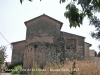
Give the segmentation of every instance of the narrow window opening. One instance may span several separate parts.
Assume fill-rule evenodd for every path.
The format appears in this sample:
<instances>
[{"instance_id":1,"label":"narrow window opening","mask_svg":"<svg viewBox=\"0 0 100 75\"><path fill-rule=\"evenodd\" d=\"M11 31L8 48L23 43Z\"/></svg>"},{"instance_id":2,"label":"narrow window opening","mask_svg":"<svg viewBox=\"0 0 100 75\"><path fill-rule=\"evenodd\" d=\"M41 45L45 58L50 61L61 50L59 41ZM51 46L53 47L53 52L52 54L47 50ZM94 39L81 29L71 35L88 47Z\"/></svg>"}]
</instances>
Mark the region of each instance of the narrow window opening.
<instances>
[{"instance_id":1,"label":"narrow window opening","mask_svg":"<svg viewBox=\"0 0 100 75\"><path fill-rule=\"evenodd\" d=\"M34 45L35 50L37 47L37 45Z\"/></svg>"}]
</instances>

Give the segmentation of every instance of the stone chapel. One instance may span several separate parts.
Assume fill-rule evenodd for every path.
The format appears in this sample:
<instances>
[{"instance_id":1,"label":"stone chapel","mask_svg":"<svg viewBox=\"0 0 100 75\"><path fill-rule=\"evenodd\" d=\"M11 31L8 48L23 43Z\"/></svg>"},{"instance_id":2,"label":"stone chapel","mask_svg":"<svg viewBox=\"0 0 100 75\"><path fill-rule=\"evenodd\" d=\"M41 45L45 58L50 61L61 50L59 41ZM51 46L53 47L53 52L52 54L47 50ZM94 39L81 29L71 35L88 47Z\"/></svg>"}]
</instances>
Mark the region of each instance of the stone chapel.
<instances>
[{"instance_id":1,"label":"stone chapel","mask_svg":"<svg viewBox=\"0 0 100 75\"><path fill-rule=\"evenodd\" d=\"M89 56L89 46L90 48L91 44L85 42L85 37L69 33L61 31L60 31L62 27L63 23L47 15L43 14L44 15L41 15L35 18L25 22L26 28L27 26L26 35L26 39L24 40L11 43L13 45L12 54L12 59L11 63L13 64L15 63L22 62L23 64L23 68L32 68L33 64L33 63L37 63L41 67L45 66L47 63L56 62L54 61L59 61L61 62L67 58L69 58L73 57L77 59L84 59L84 58Z\"/></svg>"}]
</instances>

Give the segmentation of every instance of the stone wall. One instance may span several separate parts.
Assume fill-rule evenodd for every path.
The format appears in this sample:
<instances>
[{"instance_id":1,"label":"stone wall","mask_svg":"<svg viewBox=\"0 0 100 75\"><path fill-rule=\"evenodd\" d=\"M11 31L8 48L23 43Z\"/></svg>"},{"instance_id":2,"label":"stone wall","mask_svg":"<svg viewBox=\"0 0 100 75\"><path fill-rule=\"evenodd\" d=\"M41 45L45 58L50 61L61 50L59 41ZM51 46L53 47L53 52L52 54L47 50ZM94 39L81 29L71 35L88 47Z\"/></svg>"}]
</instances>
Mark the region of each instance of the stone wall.
<instances>
[{"instance_id":1,"label":"stone wall","mask_svg":"<svg viewBox=\"0 0 100 75\"><path fill-rule=\"evenodd\" d=\"M24 56L24 66L27 66L24 68L31 68L34 62L38 63L41 67L41 64L43 67L46 63L57 62L55 61L65 62L63 61L67 58L75 57L73 58L82 59L84 58L84 37L76 35L70 34L71 33L62 32L60 31L60 27L59 23L53 21L45 17L41 17L43 18L40 18L32 22L27 24L27 28L26 41L26 48Z\"/></svg>"},{"instance_id":2,"label":"stone wall","mask_svg":"<svg viewBox=\"0 0 100 75\"><path fill-rule=\"evenodd\" d=\"M27 28L26 37L27 44L37 42L44 42L53 43L54 42L54 38L55 36L59 36L60 32L60 24L52 20L45 17L41 17L43 18L40 18L31 22L27 24Z\"/></svg>"},{"instance_id":3,"label":"stone wall","mask_svg":"<svg viewBox=\"0 0 100 75\"><path fill-rule=\"evenodd\" d=\"M25 46L24 57L23 64L23 68L27 68L25 69L30 68L31 68L33 64L33 51L30 46L25 47L27 46Z\"/></svg>"},{"instance_id":4,"label":"stone wall","mask_svg":"<svg viewBox=\"0 0 100 75\"><path fill-rule=\"evenodd\" d=\"M35 20L28 23L27 23L26 27L27 25L26 40L26 46L24 56L24 67L27 68L29 67L30 68L32 67L33 63L37 63L42 67L47 63L49 63L55 60L56 60L56 47L55 40L59 37L60 33L60 29L61 27L59 23L54 21L55 20L52 20L46 17L41 17L43 18L39 17L41 18Z\"/></svg>"},{"instance_id":5,"label":"stone wall","mask_svg":"<svg viewBox=\"0 0 100 75\"><path fill-rule=\"evenodd\" d=\"M65 41L65 47L66 53L66 57L71 58L69 57L73 57L77 59L83 59L84 57L84 40L85 38L81 36L75 35L65 32L61 32L61 34L62 34Z\"/></svg>"},{"instance_id":6,"label":"stone wall","mask_svg":"<svg viewBox=\"0 0 100 75\"><path fill-rule=\"evenodd\" d=\"M29 45L28 45L25 50L24 57L24 68L32 68L33 64L36 63L42 68L48 63L50 63L56 60L57 59L56 56L56 48L53 44L45 43L40 44L42 43L34 43Z\"/></svg>"},{"instance_id":7,"label":"stone wall","mask_svg":"<svg viewBox=\"0 0 100 75\"><path fill-rule=\"evenodd\" d=\"M95 50L89 50L89 56L91 56L95 57L96 55L95 54Z\"/></svg>"},{"instance_id":8,"label":"stone wall","mask_svg":"<svg viewBox=\"0 0 100 75\"><path fill-rule=\"evenodd\" d=\"M100 57L88 56L90 57L85 58L85 59L90 61L97 62L97 63L100 62Z\"/></svg>"},{"instance_id":9,"label":"stone wall","mask_svg":"<svg viewBox=\"0 0 100 75\"><path fill-rule=\"evenodd\" d=\"M89 48L91 45L91 44L84 42L84 54L85 58L89 57Z\"/></svg>"},{"instance_id":10,"label":"stone wall","mask_svg":"<svg viewBox=\"0 0 100 75\"><path fill-rule=\"evenodd\" d=\"M25 47L25 39L24 41L16 42L17 43L12 43L13 47L12 52L12 58L11 63L14 64L20 62L22 63L23 62L23 58Z\"/></svg>"},{"instance_id":11,"label":"stone wall","mask_svg":"<svg viewBox=\"0 0 100 75\"><path fill-rule=\"evenodd\" d=\"M77 59L83 59L84 57L84 39L85 39L84 37L60 31L61 27L61 24L60 23L49 18L45 16L38 18L33 20L26 23L27 28L26 35L26 39L23 43L23 41L18 43L18 42L15 44L13 44L12 61L12 63L17 62L23 62L23 68L32 68L34 63L37 63L42 69L44 65L48 63L54 62L58 62L58 61L62 62L63 61L67 58L71 58L73 57ZM24 53L24 57L23 55Z\"/></svg>"}]
</instances>

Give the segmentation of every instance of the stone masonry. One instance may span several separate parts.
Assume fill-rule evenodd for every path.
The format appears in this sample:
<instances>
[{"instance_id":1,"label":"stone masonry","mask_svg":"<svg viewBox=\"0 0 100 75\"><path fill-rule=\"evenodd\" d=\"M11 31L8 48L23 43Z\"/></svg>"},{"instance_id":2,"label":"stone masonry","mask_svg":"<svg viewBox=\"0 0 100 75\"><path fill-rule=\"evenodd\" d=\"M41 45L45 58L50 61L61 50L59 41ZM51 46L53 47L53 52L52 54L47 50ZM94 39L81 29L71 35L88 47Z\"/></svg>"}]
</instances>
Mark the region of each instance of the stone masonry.
<instances>
[{"instance_id":1,"label":"stone masonry","mask_svg":"<svg viewBox=\"0 0 100 75\"><path fill-rule=\"evenodd\" d=\"M23 68L32 68L33 64L36 63L41 67L43 67L48 63L59 61L61 62L65 60L67 58L71 58L73 57L77 59L84 59L84 52L85 54L84 45L84 39L86 38L78 35L72 34L65 32L60 31L61 28L63 23L61 23L61 22L50 17L44 14L40 16L25 22L26 28L27 26L26 36L26 40L21 41L17 42L13 42L12 45L13 45L12 58L12 64L19 62L22 62L23 64Z\"/></svg>"}]
</instances>

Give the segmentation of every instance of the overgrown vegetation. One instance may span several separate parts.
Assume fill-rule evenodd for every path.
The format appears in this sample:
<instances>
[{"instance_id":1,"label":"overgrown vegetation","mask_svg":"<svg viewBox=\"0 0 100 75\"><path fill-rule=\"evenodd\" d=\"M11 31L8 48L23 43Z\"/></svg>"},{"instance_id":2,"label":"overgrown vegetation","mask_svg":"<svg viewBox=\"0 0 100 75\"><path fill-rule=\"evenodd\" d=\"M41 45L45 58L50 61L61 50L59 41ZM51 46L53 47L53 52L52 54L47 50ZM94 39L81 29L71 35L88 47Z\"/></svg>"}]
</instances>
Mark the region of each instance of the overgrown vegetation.
<instances>
[{"instance_id":1,"label":"overgrown vegetation","mask_svg":"<svg viewBox=\"0 0 100 75\"><path fill-rule=\"evenodd\" d=\"M11 70L11 74L20 74L22 69L22 66L20 65L16 66L15 65L14 69Z\"/></svg>"},{"instance_id":2,"label":"overgrown vegetation","mask_svg":"<svg viewBox=\"0 0 100 75\"><path fill-rule=\"evenodd\" d=\"M99 62L97 63L91 61L83 60L77 60L73 61L69 59L66 59L66 60L65 64L63 64L61 65L60 63L58 68L58 64L52 63L54 64L47 64L44 69L39 70L38 67L39 69L38 65L35 64L34 66L36 66L32 68L36 69L29 74L30 75L100 75L100 70L99 72L100 68L100 63Z\"/></svg>"},{"instance_id":3,"label":"overgrown vegetation","mask_svg":"<svg viewBox=\"0 0 100 75\"><path fill-rule=\"evenodd\" d=\"M5 72L12 72L9 70L13 69L15 69L13 68L19 65L23 66L22 65L24 64L21 62L17 62L19 63L11 64L7 67L6 66Z\"/></svg>"},{"instance_id":4,"label":"overgrown vegetation","mask_svg":"<svg viewBox=\"0 0 100 75\"><path fill-rule=\"evenodd\" d=\"M69 73L71 74L69 75L76 75L77 71L76 73L76 64L74 60L73 63L73 64L71 69Z\"/></svg>"},{"instance_id":5,"label":"overgrown vegetation","mask_svg":"<svg viewBox=\"0 0 100 75\"><path fill-rule=\"evenodd\" d=\"M3 64L7 56L6 53L6 47L5 46L1 46L0 49L0 71L1 69L1 64Z\"/></svg>"}]
</instances>

